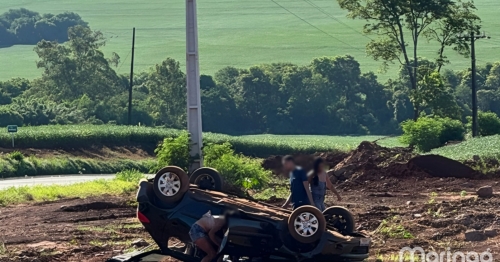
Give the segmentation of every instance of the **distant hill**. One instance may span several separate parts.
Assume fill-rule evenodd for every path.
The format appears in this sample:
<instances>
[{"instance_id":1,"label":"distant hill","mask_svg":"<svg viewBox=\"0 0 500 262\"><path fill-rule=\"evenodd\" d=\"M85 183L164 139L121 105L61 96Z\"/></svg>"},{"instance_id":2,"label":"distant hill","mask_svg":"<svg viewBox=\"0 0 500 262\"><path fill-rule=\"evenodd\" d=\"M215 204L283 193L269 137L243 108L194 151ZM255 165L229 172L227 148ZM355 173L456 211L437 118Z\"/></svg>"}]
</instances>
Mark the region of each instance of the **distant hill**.
<instances>
[{"instance_id":1,"label":"distant hill","mask_svg":"<svg viewBox=\"0 0 500 262\"><path fill-rule=\"evenodd\" d=\"M309 63L314 57L352 54L361 64L363 70L378 71L380 63L366 56L364 48L369 38L361 34L363 21L354 21L345 17L345 12L339 8L336 0L275 0L279 5L271 0L204 0L198 2L198 17L201 73L212 74L224 66L248 67L259 63L290 62L301 64ZM185 0L88 0L84 1L64 0L1 0L0 5L0 14L10 9L23 7L41 13L61 13L66 11L78 13L95 30L101 30L109 40L105 49L106 53L117 52L123 60L118 69L119 73L129 72L132 28L136 26L136 71L144 70L170 56L185 64ZM489 40L480 40L477 44L477 54L478 64L489 62L500 61L500 34L497 30L500 24L500 2L496 0L475 0L483 23L483 29L493 38ZM0 49L0 81L13 77L26 77L33 78L42 74L35 66L36 55L33 51L33 46L15 46ZM461 69L469 67L470 60L450 52L449 56L452 63L448 68ZM424 56L431 57L437 48L423 42ZM397 68L391 68L387 74L380 74L380 79L386 79L394 74Z\"/></svg>"}]
</instances>

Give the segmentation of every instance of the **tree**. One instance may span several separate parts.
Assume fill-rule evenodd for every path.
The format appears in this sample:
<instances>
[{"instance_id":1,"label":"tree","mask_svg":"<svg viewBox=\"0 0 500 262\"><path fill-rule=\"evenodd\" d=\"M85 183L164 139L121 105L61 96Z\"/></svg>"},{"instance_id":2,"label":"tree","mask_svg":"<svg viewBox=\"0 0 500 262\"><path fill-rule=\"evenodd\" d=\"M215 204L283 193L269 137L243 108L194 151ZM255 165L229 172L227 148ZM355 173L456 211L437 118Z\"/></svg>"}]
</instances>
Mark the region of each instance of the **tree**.
<instances>
[{"instance_id":1,"label":"tree","mask_svg":"<svg viewBox=\"0 0 500 262\"><path fill-rule=\"evenodd\" d=\"M444 51L446 47L457 45L456 36L452 33L471 29L471 24L478 22L479 18L471 12L476 8L469 0L465 4L460 1L454 2L450 0L338 0L340 7L347 10L349 18L368 20L363 30L368 34L376 34L380 37L367 43L367 53L376 60L383 60L385 68L390 63L397 61L409 74L411 90L417 92L418 81L417 77L419 65L418 60L418 45L423 38L430 41L435 39L440 45L440 50L436 59L440 65L445 63ZM414 110L413 119L419 118L420 104L413 104ZM467 46L461 45L455 49L465 52ZM449 28L454 28L450 33Z\"/></svg>"},{"instance_id":2,"label":"tree","mask_svg":"<svg viewBox=\"0 0 500 262\"><path fill-rule=\"evenodd\" d=\"M185 74L181 71L179 62L171 58L166 58L161 64L157 64L149 73L145 82L145 85L148 91L146 102L149 108L149 112L157 122L156 124L162 124L174 128L184 128L186 123L186 83Z\"/></svg>"},{"instance_id":3,"label":"tree","mask_svg":"<svg viewBox=\"0 0 500 262\"><path fill-rule=\"evenodd\" d=\"M87 27L87 23L76 13L68 12L56 15L50 14L41 14L22 8L20 9L12 9L0 15L0 47L9 46L17 44L35 44L41 40L54 41L62 43L68 40L68 29L75 26L82 26Z\"/></svg>"},{"instance_id":4,"label":"tree","mask_svg":"<svg viewBox=\"0 0 500 262\"><path fill-rule=\"evenodd\" d=\"M36 45L35 51L38 55L40 60L37 61L37 67L44 69L42 77L45 81L44 85L40 86L41 90L37 90L44 93L55 101L68 100L73 100L79 98L85 94L93 101L103 101L125 89L121 84L121 79L111 67L100 48L105 45L105 40L101 32L92 30L86 27L81 26L71 27L68 33L69 37L69 41L62 45L56 42L51 42L43 40Z\"/></svg>"},{"instance_id":5,"label":"tree","mask_svg":"<svg viewBox=\"0 0 500 262\"><path fill-rule=\"evenodd\" d=\"M434 115L445 118L446 117L453 119L461 119L461 111L452 94L451 89L445 86L443 81L439 72L436 71L429 74L424 75L423 79L419 83L419 92L412 92L411 97L412 103L421 105L422 109L429 108Z\"/></svg>"}]
</instances>

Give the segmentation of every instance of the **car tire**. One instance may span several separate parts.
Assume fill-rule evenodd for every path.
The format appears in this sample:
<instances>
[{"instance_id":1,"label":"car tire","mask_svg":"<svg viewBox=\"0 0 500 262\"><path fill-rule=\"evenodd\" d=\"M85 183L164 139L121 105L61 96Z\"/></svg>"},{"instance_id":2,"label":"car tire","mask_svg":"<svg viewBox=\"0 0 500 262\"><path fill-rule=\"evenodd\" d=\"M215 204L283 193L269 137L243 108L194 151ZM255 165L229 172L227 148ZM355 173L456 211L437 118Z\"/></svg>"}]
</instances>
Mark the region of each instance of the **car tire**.
<instances>
[{"instance_id":1,"label":"car tire","mask_svg":"<svg viewBox=\"0 0 500 262\"><path fill-rule=\"evenodd\" d=\"M203 167L195 170L191 175L189 180L191 184L195 184L196 185L201 189L205 190L209 190L222 191L222 179L218 171L212 168L207 167Z\"/></svg>"},{"instance_id":2,"label":"car tire","mask_svg":"<svg viewBox=\"0 0 500 262\"><path fill-rule=\"evenodd\" d=\"M340 232L340 233L345 235L353 233L355 228L355 223L353 215L350 211L343 207L338 206L330 207L323 211L323 215L324 215L328 225L332 226Z\"/></svg>"},{"instance_id":3,"label":"car tire","mask_svg":"<svg viewBox=\"0 0 500 262\"><path fill-rule=\"evenodd\" d=\"M164 202L169 203L174 203L180 200L189 189L189 180L188 176L184 170L178 167L174 166L168 166L158 171L154 178L153 187L155 194L158 198Z\"/></svg>"},{"instance_id":4,"label":"car tire","mask_svg":"<svg viewBox=\"0 0 500 262\"><path fill-rule=\"evenodd\" d=\"M288 226L289 232L295 240L301 243L312 243L320 239L326 229L326 220L324 216L318 208L311 206L303 206L294 210L290 216L288 220Z\"/></svg>"}]
</instances>

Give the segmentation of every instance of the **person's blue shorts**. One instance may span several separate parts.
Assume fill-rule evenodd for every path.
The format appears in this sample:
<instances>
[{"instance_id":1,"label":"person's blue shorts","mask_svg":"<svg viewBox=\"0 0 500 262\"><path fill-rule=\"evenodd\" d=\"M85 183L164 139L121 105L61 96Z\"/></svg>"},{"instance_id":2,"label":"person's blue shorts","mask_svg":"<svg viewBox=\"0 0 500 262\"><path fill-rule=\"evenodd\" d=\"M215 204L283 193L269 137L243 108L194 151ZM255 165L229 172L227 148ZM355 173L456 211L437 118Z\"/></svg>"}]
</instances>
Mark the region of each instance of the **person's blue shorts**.
<instances>
[{"instance_id":1,"label":"person's blue shorts","mask_svg":"<svg viewBox=\"0 0 500 262\"><path fill-rule=\"evenodd\" d=\"M193 243L197 241L198 239L206 237L207 235L205 231L199 224L195 223L191 228L189 232L189 235Z\"/></svg>"}]
</instances>

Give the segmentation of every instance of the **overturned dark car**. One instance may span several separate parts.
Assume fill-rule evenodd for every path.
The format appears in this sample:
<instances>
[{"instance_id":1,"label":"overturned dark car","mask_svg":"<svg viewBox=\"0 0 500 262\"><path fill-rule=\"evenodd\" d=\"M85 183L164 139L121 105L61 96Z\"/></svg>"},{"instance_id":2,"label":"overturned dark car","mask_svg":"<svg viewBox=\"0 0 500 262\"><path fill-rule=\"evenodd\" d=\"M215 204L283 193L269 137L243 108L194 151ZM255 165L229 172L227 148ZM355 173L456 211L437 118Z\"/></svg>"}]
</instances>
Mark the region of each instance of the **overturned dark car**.
<instances>
[{"instance_id":1,"label":"overturned dark car","mask_svg":"<svg viewBox=\"0 0 500 262\"><path fill-rule=\"evenodd\" d=\"M331 207L322 212L313 206L304 206L293 211L267 204L236 197L219 192L222 186L221 178L216 170L209 168L199 168L190 177L180 168L171 166L164 168L156 174L154 181L141 181L137 195L138 207L137 214L138 218L160 249L143 253L124 255L112 258L109 262L156 261L152 258L159 258L163 256L171 256L183 261L199 261L203 254L193 246L188 234L191 226L209 210L215 215L231 210L231 214L228 218L226 227L221 230L222 244L219 250L219 261L224 256L229 257L233 260L263 261L362 261L368 258L370 239L364 233L354 232L354 222L351 213L342 207ZM184 243L183 248L169 247L169 241L172 237Z\"/></svg>"}]
</instances>

